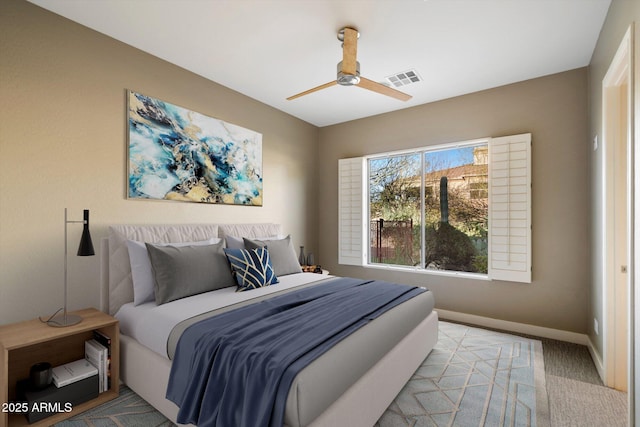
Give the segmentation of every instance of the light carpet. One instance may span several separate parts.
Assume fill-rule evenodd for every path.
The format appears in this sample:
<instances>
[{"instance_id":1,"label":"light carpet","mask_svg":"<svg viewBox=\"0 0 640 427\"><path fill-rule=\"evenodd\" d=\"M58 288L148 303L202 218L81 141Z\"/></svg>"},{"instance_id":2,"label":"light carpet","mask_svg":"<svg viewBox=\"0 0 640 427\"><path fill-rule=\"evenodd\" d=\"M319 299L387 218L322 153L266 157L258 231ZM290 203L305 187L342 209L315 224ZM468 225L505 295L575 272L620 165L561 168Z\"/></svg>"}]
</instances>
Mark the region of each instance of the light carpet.
<instances>
[{"instance_id":1,"label":"light carpet","mask_svg":"<svg viewBox=\"0 0 640 427\"><path fill-rule=\"evenodd\" d=\"M629 425L627 421L627 394L622 392L605 387L552 375L546 377L549 396L562 396L562 399L550 399L551 418L553 427L625 427Z\"/></svg>"},{"instance_id":2,"label":"light carpet","mask_svg":"<svg viewBox=\"0 0 640 427\"><path fill-rule=\"evenodd\" d=\"M439 326L439 339L433 350L376 424L377 427L462 426L533 426L546 427L550 425L549 409L545 384L544 366L541 343L536 340L440 321ZM56 427L169 426L173 424L124 385L117 399L57 424Z\"/></svg>"}]
</instances>

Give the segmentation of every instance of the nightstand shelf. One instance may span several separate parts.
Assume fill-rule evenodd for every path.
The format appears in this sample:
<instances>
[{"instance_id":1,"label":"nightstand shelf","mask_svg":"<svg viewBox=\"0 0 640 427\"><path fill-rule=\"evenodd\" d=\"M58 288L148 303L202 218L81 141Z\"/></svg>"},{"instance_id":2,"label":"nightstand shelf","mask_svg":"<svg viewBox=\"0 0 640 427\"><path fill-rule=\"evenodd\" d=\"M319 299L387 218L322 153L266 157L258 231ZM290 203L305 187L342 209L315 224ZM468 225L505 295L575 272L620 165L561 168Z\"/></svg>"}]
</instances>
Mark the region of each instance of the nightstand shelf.
<instances>
[{"instance_id":1,"label":"nightstand shelf","mask_svg":"<svg viewBox=\"0 0 640 427\"><path fill-rule=\"evenodd\" d=\"M76 406L68 413L59 413L35 423L29 424L24 414L14 414L0 413L0 427L9 426L45 426L68 418L113 399L119 395L119 328L117 319L92 308L74 312L84 318L81 322L73 326L58 328L48 326L37 319L4 326L0 326L0 404L17 401L16 385L18 381L29 377L29 370L33 364L46 361L55 366L84 358L84 341L93 338L93 331L98 330L111 338L111 388L94 399Z\"/></svg>"}]
</instances>

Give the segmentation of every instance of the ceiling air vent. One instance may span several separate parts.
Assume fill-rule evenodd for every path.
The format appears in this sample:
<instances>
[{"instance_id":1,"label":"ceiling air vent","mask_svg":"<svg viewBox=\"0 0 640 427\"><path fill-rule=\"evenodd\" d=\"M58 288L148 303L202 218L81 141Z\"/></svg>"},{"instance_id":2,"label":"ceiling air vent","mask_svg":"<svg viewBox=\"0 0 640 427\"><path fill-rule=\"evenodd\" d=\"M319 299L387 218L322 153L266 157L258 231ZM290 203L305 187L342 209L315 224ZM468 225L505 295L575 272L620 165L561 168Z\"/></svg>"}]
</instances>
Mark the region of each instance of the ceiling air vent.
<instances>
[{"instance_id":1,"label":"ceiling air vent","mask_svg":"<svg viewBox=\"0 0 640 427\"><path fill-rule=\"evenodd\" d=\"M399 73L385 77L385 80L392 86L397 88L422 81L422 79L415 70L410 70Z\"/></svg>"}]
</instances>

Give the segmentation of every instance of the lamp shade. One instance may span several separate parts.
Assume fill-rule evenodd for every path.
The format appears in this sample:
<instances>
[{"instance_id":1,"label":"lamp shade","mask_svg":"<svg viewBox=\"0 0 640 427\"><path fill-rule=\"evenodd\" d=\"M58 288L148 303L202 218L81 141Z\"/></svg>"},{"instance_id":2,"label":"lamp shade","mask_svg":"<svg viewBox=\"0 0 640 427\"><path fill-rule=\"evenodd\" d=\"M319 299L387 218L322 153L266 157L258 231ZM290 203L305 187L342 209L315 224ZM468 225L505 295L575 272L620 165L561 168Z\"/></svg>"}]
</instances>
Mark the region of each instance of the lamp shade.
<instances>
[{"instance_id":1,"label":"lamp shade","mask_svg":"<svg viewBox=\"0 0 640 427\"><path fill-rule=\"evenodd\" d=\"M84 210L83 230L77 254L79 256L91 256L95 255L95 253L89 229L89 210Z\"/></svg>"}]
</instances>

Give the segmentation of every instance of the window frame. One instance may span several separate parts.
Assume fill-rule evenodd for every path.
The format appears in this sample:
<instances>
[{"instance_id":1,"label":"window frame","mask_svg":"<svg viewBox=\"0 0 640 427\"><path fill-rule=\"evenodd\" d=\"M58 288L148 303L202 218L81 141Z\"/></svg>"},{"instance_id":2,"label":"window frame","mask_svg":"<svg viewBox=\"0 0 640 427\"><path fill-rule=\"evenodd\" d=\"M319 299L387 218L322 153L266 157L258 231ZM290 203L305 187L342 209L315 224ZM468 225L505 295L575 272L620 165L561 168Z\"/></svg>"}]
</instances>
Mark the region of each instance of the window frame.
<instances>
[{"instance_id":1,"label":"window frame","mask_svg":"<svg viewBox=\"0 0 640 427\"><path fill-rule=\"evenodd\" d=\"M480 280L497 280L527 283L532 283L532 195L531 158L532 142L530 133L493 138L489 137L459 142L440 144L430 146L371 154L366 156L339 160L338 210L338 263L344 265L356 265L368 268L416 272L422 274L442 275ZM431 152L484 144L488 144L488 160L489 174L488 183L489 223L488 274L441 270L428 270L423 267L424 261L422 255L420 266L410 266L370 263L369 221L370 217L369 160L413 153L421 153L421 170L424 171L424 152ZM507 255L516 254L518 260L514 268L502 266L496 269L492 268L494 254L491 234L494 211L493 200L496 184L492 178L493 159L492 152L499 144L506 145L510 151L513 147L519 147L516 151L523 151L525 156L515 167L510 163L508 168L507 185L511 186L511 170L515 170L519 188L526 192L525 208L525 222L519 218L507 216L507 234L515 236L525 235L524 252L512 251L508 244ZM349 175L345 182L350 183L348 189L343 184L343 164L349 164ZM421 227L421 254L424 254L424 227ZM421 196L424 200L424 173L421 173ZM350 205L355 205L359 211L356 215L349 209ZM511 222L521 224L514 225L512 230ZM356 254L353 247L359 248ZM526 180L522 184L521 176ZM421 209L423 217L425 209ZM499 179L504 182L504 176ZM347 227L343 228L345 222Z\"/></svg>"},{"instance_id":2,"label":"window frame","mask_svg":"<svg viewBox=\"0 0 640 427\"><path fill-rule=\"evenodd\" d=\"M391 151L363 156L366 167L365 172L365 182L364 186L366 211L362 220L368 223L371 218L370 179L371 173L370 160L382 159L406 155L420 155L420 196L421 200L420 219L421 224L420 259L420 265L411 266L396 264L374 263L371 260L369 244L365 247L364 263L362 267L373 268L405 270L449 276L465 277L479 279L488 279L490 274L448 270L442 270L426 269L424 255L426 251L426 245L425 212L424 201L426 193L425 178L425 154L464 148L468 148L480 146L488 146L491 138L487 137L464 141L440 144L409 149ZM366 227L365 241L371 242L370 227Z\"/></svg>"}]
</instances>

